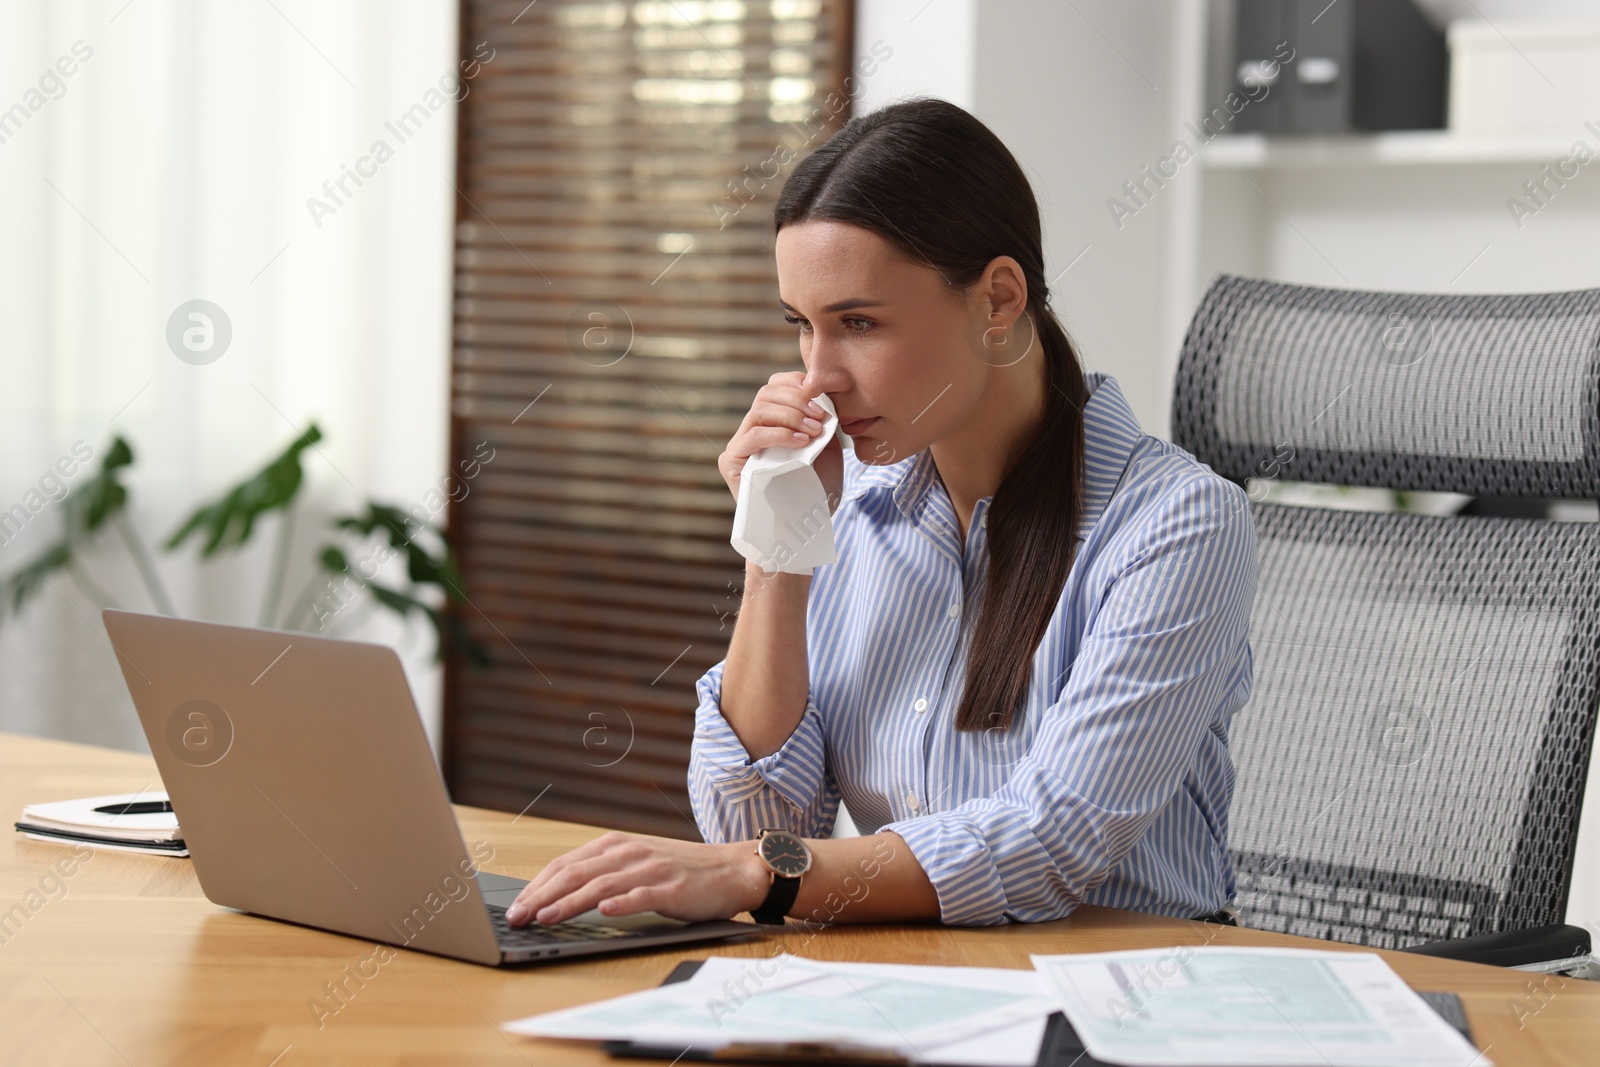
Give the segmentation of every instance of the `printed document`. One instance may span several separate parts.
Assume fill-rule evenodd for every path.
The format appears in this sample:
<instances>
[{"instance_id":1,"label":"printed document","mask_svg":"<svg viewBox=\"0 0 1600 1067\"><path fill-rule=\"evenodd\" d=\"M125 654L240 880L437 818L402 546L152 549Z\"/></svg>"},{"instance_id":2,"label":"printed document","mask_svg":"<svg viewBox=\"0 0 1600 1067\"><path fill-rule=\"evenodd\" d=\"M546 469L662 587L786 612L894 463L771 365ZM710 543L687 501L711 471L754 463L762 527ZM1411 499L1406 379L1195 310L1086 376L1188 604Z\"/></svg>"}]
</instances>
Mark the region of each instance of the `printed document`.
<instances>
[{"instance_id":1,"label":"printed document","mask_svg":"<svg viewBox=\"0 0 1600 1067\"><path fill-rule=\"evenodd\" d=\"M738 964L755 964L746 980L673 983L591 1004L550 1012L504 1024L506 1030L536 1036L593 1039L618 1039L710 1049L733 1043L819 1042L888 1050L912 1060L938 1061L948 1046L984 1033L1009 1030L1017 1024L1046 1017L1056 1005L1044 995L1033 972L1019 971L1008 989L1000 983L976 982L954 973L968 968L924 967L878 971L858 965L836 965L787 954L764 959L737 959ZM730 975L720 964L712 974Z\"/></svg>"},{"instance_id":2,"label":"printed document","mask_svg":"<svg viewBox=\"0 0 1600 1067\"><path fill-rule=\"evenodd\" d=\"M1183 1067L1263 1065L1274 1067L1486 1067L1491 1063L1412 991L1377 953L1214 946L1180 946L1174 948L1092 954L1031 955L1034 964L1091 1056L1104 1062L1142 1067Z\"/></svg>"}]
</instances>

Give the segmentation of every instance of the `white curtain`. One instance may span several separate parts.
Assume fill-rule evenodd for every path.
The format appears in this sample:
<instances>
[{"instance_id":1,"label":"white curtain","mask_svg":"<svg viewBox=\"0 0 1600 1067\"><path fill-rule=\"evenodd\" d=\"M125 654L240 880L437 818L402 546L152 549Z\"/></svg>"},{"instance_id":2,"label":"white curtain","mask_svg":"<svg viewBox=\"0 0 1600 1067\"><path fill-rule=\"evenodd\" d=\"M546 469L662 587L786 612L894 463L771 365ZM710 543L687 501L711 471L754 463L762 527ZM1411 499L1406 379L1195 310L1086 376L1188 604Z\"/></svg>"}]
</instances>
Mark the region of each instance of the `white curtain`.
<instances>
[{"instance_id":1,"label":"white curtain","mask_svg":"<svg viewBox=\"0 0 1600 1067\"><path fill-rule=\"evenodd\" d=\"M267 461L315 419L326 438L309 453L284 598L305 584L326 517L374 498L411 508L443 485L447 472L450 300L457 97L472 87L457 75L457 9L451 2L319 3L303 0L178 3L171 0L108 0L96 3L17 3L0 11L0 364L0 511L27 522L0 547L0 573L11 573L57 536L61 508L54 466L81 441L96 469L115 433L133 445L132 522L154 548L194 507ZM20 615L0 619L0 729L142 750L146 747L87 584L59 575ZM201 565L193 548L154 557L180 615L255 625L271 563L272 521L242 553ZM401 650L431 736L437 737L438 687L431 630L417 618L407 626L355 610L341 613L340 633L393 643ZM193 299L220 306L232 330L227 350L204 366L176 356L166 337L173 312ZM85 559L84 571L126 609L155 610L121 541L107 535ZM385 127L409 114L404 141ZM87 470L61 480L81 485Z\"/></svg>"}]
</instances>

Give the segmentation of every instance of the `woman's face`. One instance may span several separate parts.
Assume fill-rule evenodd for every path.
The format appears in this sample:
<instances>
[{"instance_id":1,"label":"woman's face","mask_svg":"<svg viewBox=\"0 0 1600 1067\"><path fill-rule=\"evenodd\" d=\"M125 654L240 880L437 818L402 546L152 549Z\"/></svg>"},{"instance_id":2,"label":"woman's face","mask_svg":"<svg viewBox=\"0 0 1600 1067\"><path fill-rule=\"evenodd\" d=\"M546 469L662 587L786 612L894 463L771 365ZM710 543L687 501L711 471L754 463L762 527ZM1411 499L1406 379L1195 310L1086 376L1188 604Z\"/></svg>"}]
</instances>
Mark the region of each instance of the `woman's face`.
<instances>
[{"instance_id":1,"label":"woman's face","mask_svg":"<svg viewBox=\"0 0 1600 1067\"><path fill-rule=\"evenodd\" d=\"M966 423L980 403L991 366L985 359L982 339L985 326L1009 325L1016 315L990 320L992 287L981 283L965 296L948 288L931 264L910 262L878 234L849 224L822 219L784 226L775 237L780 298L786 318L797 325L807 395L829 394L862 463L888 464L910 456ZM850 423L869 418L875 421L853 429Z\"/></svg>"}]
</instances>

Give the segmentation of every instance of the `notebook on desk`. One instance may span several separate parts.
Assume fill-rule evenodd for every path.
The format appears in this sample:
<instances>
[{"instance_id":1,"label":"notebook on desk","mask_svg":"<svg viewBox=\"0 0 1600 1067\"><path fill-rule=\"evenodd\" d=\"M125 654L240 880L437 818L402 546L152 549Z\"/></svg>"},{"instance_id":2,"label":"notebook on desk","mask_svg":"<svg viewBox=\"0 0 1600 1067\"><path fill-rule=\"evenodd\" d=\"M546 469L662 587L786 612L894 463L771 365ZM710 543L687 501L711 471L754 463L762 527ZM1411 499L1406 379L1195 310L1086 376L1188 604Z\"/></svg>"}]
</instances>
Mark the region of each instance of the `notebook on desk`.
<instances>
[{"instance_id":1,"label":"notebook on desk","mask_svg":"<svg viewBox=\"0 0 1600 1067\"><path fill-rule=\"evenodd\" d=\"M613 1057L695 1061L713 1060L736 1063L824 1063L850 1067L885 1067L889 1065L917 1065L921 1067L978 1067L970 1064L923 1063L903 1058L891 1052L872 1052L868 1057L855 1052L845 1053L812 1044L796 1047L788 1054L766 1049L746 1053L731 1046L714 1049L700 1049L626 1041L605 1041L600 1047ZM1049 1014L1035 1067L1113 1067L1089 1056L1064 1014L1058 1011ZM1426 1003L1469 1041L1471 1037L1461 1000L1456 994L1423 992L1418 994ZM703 963L699 960L684 960L664 979L662 984L688 981Z\"/></svg>"}]
</instances>

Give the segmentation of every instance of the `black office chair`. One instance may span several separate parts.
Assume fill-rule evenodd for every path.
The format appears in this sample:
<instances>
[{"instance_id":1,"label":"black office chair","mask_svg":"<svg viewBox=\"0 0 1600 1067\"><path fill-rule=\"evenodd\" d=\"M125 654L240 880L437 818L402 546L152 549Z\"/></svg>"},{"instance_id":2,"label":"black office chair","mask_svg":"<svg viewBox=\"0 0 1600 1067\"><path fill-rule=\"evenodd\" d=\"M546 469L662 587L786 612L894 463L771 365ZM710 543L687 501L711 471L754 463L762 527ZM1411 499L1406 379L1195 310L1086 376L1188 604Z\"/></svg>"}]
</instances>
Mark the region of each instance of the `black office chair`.
<instances>
[{"instance_id":1,"label":"black office chair","mask_svg":"<svg viewBox=\"0 0 1600 1067\"><path fill-rule=\"evenodd\" d=\"M1172 439L1220 474L1251 488L1260 578L1251 622L1254 692L1229 731L1237 778L1229 823L1242 924L1327 939L1547 970L1579 966L1591 947L1586 929L1563 925L1600 686L1600 524L1529 518L1365 512L1263 502L1259 489L1270 479L1469 494L1476 497L1600 500L1600 290L1550 294L1467 296L1331 290L1223 276L1206 293L1185 339L1173 398Z\"/></svg>"}]
</instances>

